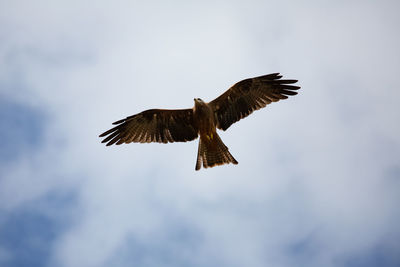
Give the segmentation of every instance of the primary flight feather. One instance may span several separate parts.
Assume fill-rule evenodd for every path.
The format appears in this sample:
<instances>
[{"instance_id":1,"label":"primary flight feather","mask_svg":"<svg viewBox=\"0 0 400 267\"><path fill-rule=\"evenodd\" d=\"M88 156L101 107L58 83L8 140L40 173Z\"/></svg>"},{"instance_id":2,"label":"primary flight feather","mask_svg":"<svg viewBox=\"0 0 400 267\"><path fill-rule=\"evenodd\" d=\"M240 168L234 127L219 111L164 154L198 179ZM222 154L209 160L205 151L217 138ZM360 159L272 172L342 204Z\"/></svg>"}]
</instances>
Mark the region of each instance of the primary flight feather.
<instances>
[{"instance_id":1,"label":"primary flight feather","mask_svg":"<svg viewBox=\"0 0 400 267\"><path fill-rule=\"evenodd\" d=\"M196 170L200 169L202 165L206 168L229 163L238 164L216 132L216 128L226 130L234 123L250 114L254 111L260 109L273 102L288 98L288 96L295 95L300 87L293 85L297 80L288 79L284 80L278 72L266 75L243 80L235 84L219 97L208 103L204 102L199 98L194 98L194 107L190 109L167 110L163 109L152 109L144 111L113 123L115 127L101 134L100 137L106 137L101 141L109 146L113 144L117 145L134 142L142 143L157 142L161 143L176 142L184 142L193 140L200 136L196 166Z\"/></svg>"}]
</instances>

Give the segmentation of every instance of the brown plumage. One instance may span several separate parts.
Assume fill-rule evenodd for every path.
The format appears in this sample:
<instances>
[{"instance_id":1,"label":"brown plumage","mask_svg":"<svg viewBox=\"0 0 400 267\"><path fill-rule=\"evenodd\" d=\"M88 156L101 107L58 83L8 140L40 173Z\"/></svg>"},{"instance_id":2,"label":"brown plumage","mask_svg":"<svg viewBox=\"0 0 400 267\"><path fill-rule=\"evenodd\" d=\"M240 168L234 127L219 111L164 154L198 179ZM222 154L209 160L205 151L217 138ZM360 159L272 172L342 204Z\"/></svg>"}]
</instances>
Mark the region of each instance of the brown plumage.
<instances>
[{"instance_id":1,"label":"brown plumage","mask_svg":"<svg viewBox=\"0 0 400 267\"><path fill-rule=\"evenodd\" d=\"M300 87L292 85L298 80L281 80L279 73L267 75L243 80L235 84L223 94L209 103L204 102L198 98L194 98L195 104L192 109L169 110L157 109L152 109L144 111L113 123L115 127L101 134L100 137L106 137L101 141L108 145L136 142L142 143L157 142L161 143L176 142L184 142L193 140L200 136L197 160L195 169L199 170L202 164L205 168L229 163L238 164L216 132L216 128L226 130L235 122L249 115L254 111L264 107L272 102L276 102L291 95L296 95Z\"/></svg>"}]
</instances>

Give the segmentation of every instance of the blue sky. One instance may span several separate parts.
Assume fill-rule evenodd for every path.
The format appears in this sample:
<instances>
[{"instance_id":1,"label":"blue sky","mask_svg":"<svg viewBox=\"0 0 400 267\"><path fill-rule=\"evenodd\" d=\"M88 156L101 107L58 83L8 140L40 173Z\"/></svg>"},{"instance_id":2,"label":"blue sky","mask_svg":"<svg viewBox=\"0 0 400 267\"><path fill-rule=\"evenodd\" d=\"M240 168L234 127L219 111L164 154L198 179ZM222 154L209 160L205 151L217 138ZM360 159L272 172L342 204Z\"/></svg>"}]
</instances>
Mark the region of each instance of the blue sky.
<instances>
[{"instance_id":1,"label":"blue sky","mask_svg":"<svg viewBox=\"0 0 400 267\"><path fill-rule=\"evenodd\" d=\"M400 118L398 79L400 67L399 4L395 1L204 1L200 2L120 1L0 1L0 138L0 266L94 266L308 266L400 266L400 213L398 206L400 199ZM192 108L194 96L210 101L241 79L279 71L287 78L298 79L302 88L299 95L270 106L235 124L220 136L239 163L194 172L198 142L167 144L134 144L110 147L100 144L99 134L111 127L111 122L150 108Z\"/></svg>"}]
</instances>

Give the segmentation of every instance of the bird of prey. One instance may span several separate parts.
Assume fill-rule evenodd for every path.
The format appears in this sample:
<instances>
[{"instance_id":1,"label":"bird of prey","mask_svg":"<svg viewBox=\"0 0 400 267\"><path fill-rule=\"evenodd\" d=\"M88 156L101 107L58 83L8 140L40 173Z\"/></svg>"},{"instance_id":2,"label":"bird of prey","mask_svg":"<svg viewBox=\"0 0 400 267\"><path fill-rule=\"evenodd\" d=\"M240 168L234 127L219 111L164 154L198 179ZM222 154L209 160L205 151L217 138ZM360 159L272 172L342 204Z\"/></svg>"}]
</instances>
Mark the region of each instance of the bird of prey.
<instances>
[{"instance_id":1,"label":"bird of prey","mask_svg":"<svg viewBox=\"0 0 400 267\"><path fill-rule=\"evenodd\" d=\"M202 166L206 168L229 163L238 164L216 132L216 128L226 130L234 123L247 116L254 111L262 108L271 103L287 98L291 95L295 95L300 87L293 85L298 80L288 79L283 79L279 72L267 75L246 79L236 83L220 96L208 103L198 98L194 98L194 108L173 110L161 109L152 109L144 111L113 123L115 127L103 133L98 137L105 137L101 143L107 143L107 146L133 142L142 143L157 142L162 143L191 141L200 136L195 170L199 170Z\"/></svg>"}]
</instances>

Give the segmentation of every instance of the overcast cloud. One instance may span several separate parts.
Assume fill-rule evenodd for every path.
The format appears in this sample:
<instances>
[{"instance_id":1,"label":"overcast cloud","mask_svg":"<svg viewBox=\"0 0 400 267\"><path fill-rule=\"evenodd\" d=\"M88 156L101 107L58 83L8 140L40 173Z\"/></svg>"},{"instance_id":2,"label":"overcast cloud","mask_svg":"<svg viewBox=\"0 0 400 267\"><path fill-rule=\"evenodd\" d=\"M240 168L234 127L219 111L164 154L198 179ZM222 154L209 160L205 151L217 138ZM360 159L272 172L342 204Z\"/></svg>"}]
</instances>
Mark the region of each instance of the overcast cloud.
<instances>
[{"instance_id":1,"label":"overcast cloud","mask_svg":"<svg viewBox=\"0 0 400 267\"><path fill-rule=\"evenodd\" d=\"M72 266L76 267L119 266L278 266L400 266L400 124L399 91L400 51L398 1L153 1L0 1L0 222L0 266ZM237 123L219 135L239 163L194 172L198 142L167 144L135 144L107 147L100 143L99 134L110 128L112 122L150 108L192 108L194 96L210 101L241 79L280 71L285 78L298 79L302 88L297 96L275 103Z\"/></svg>"}]
</instances>

